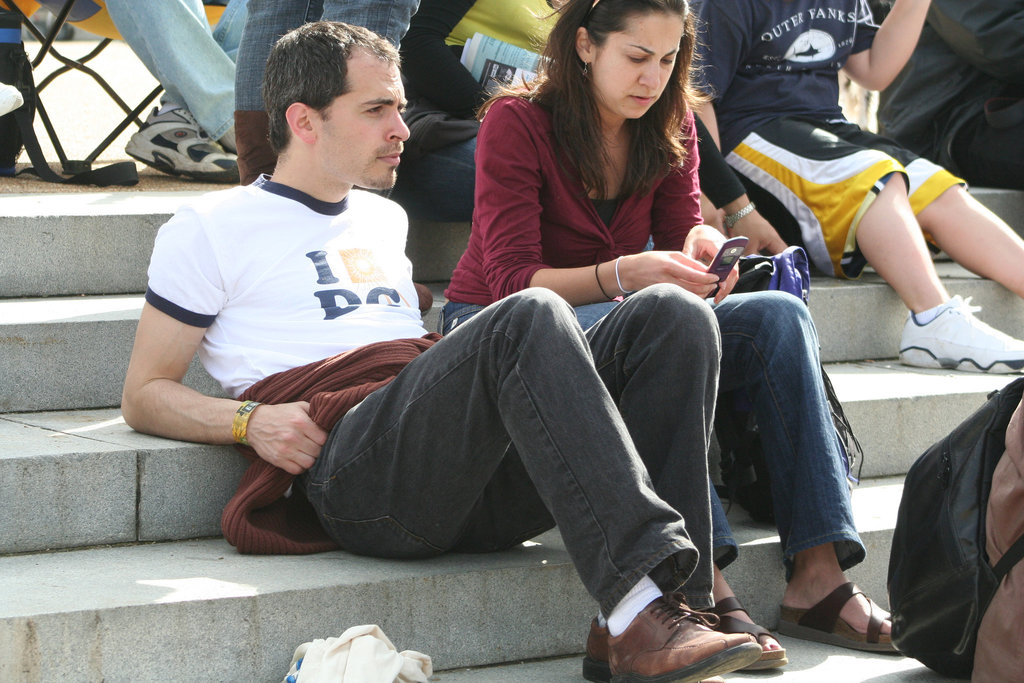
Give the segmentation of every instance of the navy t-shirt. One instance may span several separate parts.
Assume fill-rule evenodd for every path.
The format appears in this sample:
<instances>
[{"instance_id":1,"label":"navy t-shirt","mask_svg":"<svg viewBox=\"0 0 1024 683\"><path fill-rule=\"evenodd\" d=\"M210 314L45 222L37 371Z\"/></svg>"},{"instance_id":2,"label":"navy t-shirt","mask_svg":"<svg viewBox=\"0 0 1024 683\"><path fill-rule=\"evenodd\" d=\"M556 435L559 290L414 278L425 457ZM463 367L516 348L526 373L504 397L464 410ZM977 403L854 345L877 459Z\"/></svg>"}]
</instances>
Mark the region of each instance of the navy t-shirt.
<instances>
[{"instance_id":1,"label":"navy t-shirt","mask_svg":"<svg viewBox=\"0 0 1024 683\"><path fill-rule=\"evenodd\" d=\"M723 152L731 151L749 132L769 121L782 116L805 116L827 121L843 119L839 103L838 73L850 55L870 48L877 30L866 0L698 0L696 4L701 38L698 49L696 80L713 99L718 121Z\"/></svg>"}]
</instances>

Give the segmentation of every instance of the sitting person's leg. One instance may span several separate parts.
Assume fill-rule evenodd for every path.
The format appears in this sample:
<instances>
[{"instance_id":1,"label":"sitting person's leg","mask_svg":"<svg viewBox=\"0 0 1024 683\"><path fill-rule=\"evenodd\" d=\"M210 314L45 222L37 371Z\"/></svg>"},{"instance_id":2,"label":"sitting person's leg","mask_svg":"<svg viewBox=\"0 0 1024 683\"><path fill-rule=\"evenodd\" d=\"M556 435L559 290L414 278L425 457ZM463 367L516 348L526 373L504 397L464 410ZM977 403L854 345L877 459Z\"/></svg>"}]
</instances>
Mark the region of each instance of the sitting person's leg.
<instances>
[{"instance_id":1,"label":"sitting person's leg","mask_svg":"<svg viewBox=\"0 0 1024 683\"><path fill-rule=\"evenodd\" d=\"M412 219L445 222L469 222L472 218L475 181L475 163L476 138L453 144L428 152L417 158L410 158L404 153L396 184L389 197L401 205Z\"/></svg>"},{"instance_id":2,"label":"sitting person's leg","mask_svg":"<svg viewBox=\"0 0 1024 683\"><path fill-rule=\"evenodd\" d=\"M237 182L237 166L233 154L235 142L233 119L235 64L215 39L206 18L202 3L198 0L172 0L156 3L141 3L124 0L110 0L106 8L121 35L166 91L161 108L154 111L130 141L127 150L131 156L168 173L189 175L198 179L231 182ZM242 0L233 0L232 16L237 15Z\"/></svg>"},{"instance_id":3,"label":"sitting person's leg","mask_svg":"<svg viewBox=\"0 0 1024 683\"><path fill-rule=\"evenodd\" d=\"M675 285L654 285L631 295L585 332L599 373L618 410L659 496L684 516L690 537L702 552L697 568L684 587L689 605L709 607L712 584L710 542L711 538L707 454L711 433L720 355L720 343L716 322L707 303Z\"/></svg>"},{"instance_id":4,"label":"sitting person's leg","mask_svg":"<svg viewBox=\"0 0 1024 683\"><path fill-rule=\"evenodd\" d=\"M786 609L802 610L814 606L847 581L842 571L864 560L865 551L854 526L846 468L829 409L820 372L817 335L806 306L796 298L776 291L731 296L716 307L723 338L722 389L744 388L751 397L763 442L766 462L771 478L773 507L789 579L783 599L783 622L780 627L785 633ZM858 634L867 634L872 609L862 595L841 604L838 616ZM860 649L866 647L861 636L854 636L833 642ZM880 649L891 649L886 635L890 627L887 621L881 627Z\"/></svg>"},{"instance_id":5,"label":"sitting person's leg","mask_svg":"<svg viewBox=\"0 0 1024 683\"><path fill-rule=\"evenodd\" d=\"M722 570L734 561L738 556L738 547L734 539L718 494L712 486L711 490L713 573L713 596L715 604L711 611L720 617L720 621L715 630L725 633L749 633L756 638L763 651L760 659L747 666L744 670L762 670L784 666L789 663L786 651L770 631L759 625L755 624L738 599L722 574Z\"/></svg>"},{"instance_id":6,"label":"sitting person's leg","mask_svg":"<svg viewBox=\"0 0 1024 683\"><path fill-rule=\"evenodd\" d=\"M908 199L906 186L901 175L891 177L863 216L856 238L859 248L878 273L893 287L910 310L900 345L900 359L905 364L936 368L940 367L989 372L1012 372L1024 369L1024 342L1012 338L974 318L973 309L958 296L951 299L939 279L927 250L917 218L913 214L914 194ZM920 216L930 223L925 227L937 245L965 267L996 280L1024 296L1024 275L1020 265L1024 260L1024 243L1004 224L974 200L960 186L954 185L943 190L938 198L921 211Z\"/></svg>"},{"instance_id":7,"label":"sitting person's leg","mask_svg":"<svg viewBox=\"0 0 1024 683\"><path fill-rule=\"evenodd\" d=\"M954 186L944 192L917 214L917 219L923 229L930 234L938 246L958 263L974 273L998 282L1019 296L1024 298L1024 240L1000 218L970 195L963 186ZM911 206L915 204L913 194L910 198Z\"/></svg>"},{"instance_id":8,"label":"sitting person's leg","mask_svg":"<svg viewBox=\"0 0 1024 683\"><path fill-rule=\"evenodd\" d=\"M1024 367L1024 342L1016 341L978 321L958 297L951 299L937 276L911 206L926 206L929 200L958 185L961 181L939 167L908 152L891 141L848 124L813 123L802 119L779 119L757 129L726 157L735 169L770 195L794 220L809 256L818 269L838 277L857 278L868 263L892 286L910 310L900 347L900 358L905 364L993 372L1017 371ZM1018 252L1005 235L1000 243L1009 246L1015 258ZM909 181L911 198L908 202L905 178ZM994 232L986 228L981 231L991 236ZM955 251L958 245L947 236ZM786 239L794 237L781 230Z\"/></svg>"},{"instance_id":9,"label":"sitting person's leg","mask_svg":"<svg viewBox=\"0 0 1024 683\"><path fill-rule=\"evenodd\" d=\"M557 523L581 580L611 620L624 609L632 612L622 632L608 638L611 671L657 675L673 672L688 680L733 670L761 654L749 637L715 635L678 600L637 596L675 590L695 567L698 553L678 512L656 495L626 427L594 367L585 338L566 303L547 290L529 290L492 305L412 362L391 382L350 411L332 431L318 462L299 480L327 530L347 551L401 557L426 556L483 542L490 519L500 520L498 547ZM424 439L444 424L459 426L446 438ZM484 492L502 510L482 511L477 504ZM518 519L499 516L513 499ZM636 401L654 400L654 386L649 398L636 388ZM706 477L690 486L707 488ZM677 364L688 375L690 365Z\"/></svg>"},{"instance_id":10,"label":"sitting person's leg","mask_svg":"<svg viewBox=\"0 0 1024 683\"><path fill-rule=\"evenodd\" d=\"M576 307L573 312L584 327L600 376L612 397L660 497L670 503L688 519L688 535L702 548L709 548L710 528L708 492L697 487L697 481L708 481L706 455L713 411L687 410L681 418L678 407L685 399L686 405L714 405L720 351L716 324L708 306L700 299L673 285L656 285L637 292L621 303L612 302ZM698 566L687 582L685 590L689 604L702 607L711 605L711 552L702 552ZM444 333L449 334L483 312L478 306L448 303L442 313Z\"/></svg>"}]
</instances>

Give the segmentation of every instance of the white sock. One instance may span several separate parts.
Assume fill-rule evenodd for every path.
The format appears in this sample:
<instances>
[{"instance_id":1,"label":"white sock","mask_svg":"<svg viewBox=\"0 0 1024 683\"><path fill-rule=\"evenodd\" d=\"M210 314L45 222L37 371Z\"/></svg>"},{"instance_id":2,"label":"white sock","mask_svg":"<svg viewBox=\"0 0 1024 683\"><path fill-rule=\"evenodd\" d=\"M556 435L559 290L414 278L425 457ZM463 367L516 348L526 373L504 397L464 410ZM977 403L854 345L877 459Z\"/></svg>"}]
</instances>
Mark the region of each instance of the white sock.
<instances>
[{"instance_id":1,"label":"white sock","mask_svg":"<svg viewBox=\"0 0 1024 683\"><path fill-rule=\"evenodd\" d=\"M658 587L646 574L622 599L614 608L607 618L607 623L610 636L619 636L629 625L637 615L653 601L663 596L662 592Z\"/></svg>"},{"instance_id":2,"label":"white sock","mask_svg":"<svg viewBox=\"0 0 1024 683\"><path fill-rule=\"evenodd\" d=\"M915 323L921 326L926 325L934 320L948 305L949 300L938 306L926 310L918 313L912 313Z\"/></svg>"}]
</instances>

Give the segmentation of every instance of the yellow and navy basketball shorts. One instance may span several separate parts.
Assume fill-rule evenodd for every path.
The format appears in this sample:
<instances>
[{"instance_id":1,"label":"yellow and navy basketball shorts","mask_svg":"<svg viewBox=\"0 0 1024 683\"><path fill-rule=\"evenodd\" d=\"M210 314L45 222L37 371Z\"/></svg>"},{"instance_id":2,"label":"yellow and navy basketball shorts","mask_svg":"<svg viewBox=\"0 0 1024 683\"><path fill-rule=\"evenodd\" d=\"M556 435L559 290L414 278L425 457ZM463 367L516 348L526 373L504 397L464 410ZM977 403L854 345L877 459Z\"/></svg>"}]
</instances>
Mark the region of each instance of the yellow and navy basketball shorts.
<instances>
[{"instance_id":1,"label":"yellow and navy basketball shorts","mask_svg":"<svg viewBox=\"0 0 1024 683\"><path fill-rule=\"evenodd\" d=\"M858 277L867 263L855 243L859 222L888 179L897 173L907 181L910 206L916 215L949 188L964 182L941 167L903 148L893 141L866 131L849 122L828 123L795 117L775 120L758 128L747 136L726 158L732 167L776 198L797 223L804 246L816 267L824 273L847 278Z\"/></svg>"}]
</instances>

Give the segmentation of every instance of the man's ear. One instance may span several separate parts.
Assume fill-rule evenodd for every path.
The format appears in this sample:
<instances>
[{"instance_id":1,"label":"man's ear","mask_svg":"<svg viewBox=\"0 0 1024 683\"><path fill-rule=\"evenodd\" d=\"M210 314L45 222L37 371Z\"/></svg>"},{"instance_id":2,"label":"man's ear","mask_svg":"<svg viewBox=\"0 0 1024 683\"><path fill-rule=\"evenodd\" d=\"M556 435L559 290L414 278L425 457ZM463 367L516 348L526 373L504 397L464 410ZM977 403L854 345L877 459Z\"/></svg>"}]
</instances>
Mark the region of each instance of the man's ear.
<instances>
[{"instance_id":1,"label":"man's ear","mask_svg":"<svg viewBox=\"0 0 1024 683\"><path fill-rule=\"evenodd\" d=\"M301 102L294 102L287 108L285 116L292 134L296 138L307 144L311 144L317 139L317 124L321 117L316 110Z\"/></svg>"},{"instance_id":2,"label":"man's ear","mask_svg":"<svg viewBox=\"0 0 1024 683\"><path fill-rule=\"evenodd\" d=\"M576 38L576 51L581 61L586 64L592 62L594 57L594 46L590 38L589 32L586 28L581 26L577 29Z\"/></svg>"}]
</instances>

